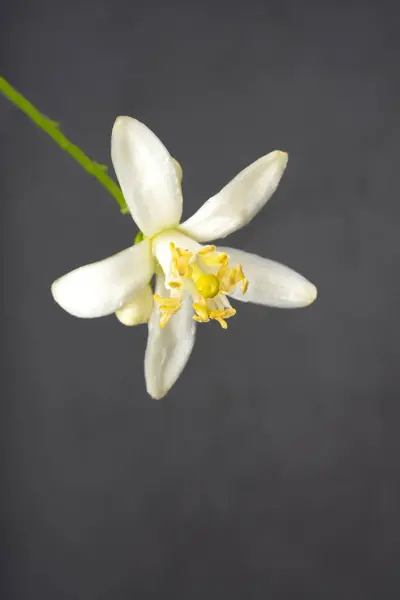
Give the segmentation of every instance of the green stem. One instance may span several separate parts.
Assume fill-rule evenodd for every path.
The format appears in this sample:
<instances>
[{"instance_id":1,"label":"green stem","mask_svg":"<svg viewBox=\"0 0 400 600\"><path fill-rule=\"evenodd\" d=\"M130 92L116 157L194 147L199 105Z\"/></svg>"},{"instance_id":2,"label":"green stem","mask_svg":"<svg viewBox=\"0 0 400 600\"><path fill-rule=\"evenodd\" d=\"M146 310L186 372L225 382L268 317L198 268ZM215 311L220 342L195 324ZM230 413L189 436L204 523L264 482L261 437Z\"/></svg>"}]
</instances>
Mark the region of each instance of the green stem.
<instances>
[{"instance_id":1,"label":"green stem","mask_svg":"<svg viewBox=\"0 0 400 600\"><path fill-rule=\"evenodd\" d=\"M2 77L0 77L0 92L25 113L32 121L49 135L60 147L74 158L89 174L93 176L108 190L118 203L122 213L128 213L129 211L121 191L117 184L107 175L107 166L97 163L86 156L82 150L68 140L59 129L59 124L53 121L41 113L23 96L18 92Z\"/></svg>"}]
</instances>

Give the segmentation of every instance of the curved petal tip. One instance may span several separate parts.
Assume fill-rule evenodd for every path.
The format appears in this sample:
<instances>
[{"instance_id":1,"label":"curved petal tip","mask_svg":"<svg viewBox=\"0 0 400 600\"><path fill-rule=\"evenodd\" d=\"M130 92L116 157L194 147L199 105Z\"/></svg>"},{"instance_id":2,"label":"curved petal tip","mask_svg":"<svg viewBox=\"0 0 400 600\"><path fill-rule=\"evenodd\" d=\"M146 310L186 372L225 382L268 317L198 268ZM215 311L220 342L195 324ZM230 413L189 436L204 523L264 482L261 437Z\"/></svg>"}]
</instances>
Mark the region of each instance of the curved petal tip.
<instances>
[{"instance_id":1,"label":"curved petal tip","mask_svg":"<svg viewBox=\"0 0 400 600\"><path fill-rule=\"evenodd\" d=\"M309 283L309 287L305 306L312 305L310 304L314 303L317 298L318 295L318 291L315 285L311 283Z\"/></svg>"},{"instance_id":2,"label":"curved petal tip","mask_svg":"<svg viewBox=\"0 0 400 600\"><path fill-rule=\"evenodd\" d=\"M288 157L289 159L288 153L284 151L276 151L278 155L280 161L284 169L285 168L286 168L288 161Z\"/></svg>"}]
</instances>

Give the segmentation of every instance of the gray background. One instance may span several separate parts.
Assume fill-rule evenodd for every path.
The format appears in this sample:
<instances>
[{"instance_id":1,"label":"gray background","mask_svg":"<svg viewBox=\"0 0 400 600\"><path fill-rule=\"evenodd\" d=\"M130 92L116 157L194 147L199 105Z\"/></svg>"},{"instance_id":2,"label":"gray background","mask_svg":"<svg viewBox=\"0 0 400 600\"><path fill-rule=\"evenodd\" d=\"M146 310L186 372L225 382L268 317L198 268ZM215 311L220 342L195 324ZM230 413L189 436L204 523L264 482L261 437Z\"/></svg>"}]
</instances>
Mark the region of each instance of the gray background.
<instances>
[{"instance_id":1,"label":"gray background","mask_svg":"<svg viewBox=\"0 0 400 600\"><path fill-rule=\"evenodd\" d=\"M289 166L277 193L251 225L227 239L230 244L279 260L301 272L318 285L319 298L312 308L291 312L241 305L227 332L214 325L200 327L191 363L167 398L157 403L145 394L143 368L146 328L123 328L114 317L84 322L73 318L54 305L49 290L52 280L79 265L105 257L129 245L137 232L129 217L121 216L112 197L7 101L0 97L2 249L4 262L2 332L4 391L1 405L2 509L2 575L0 596L6 600L243 599L388 599L400 597L400 501L398 323L400 258L398 241L399 17L394 2L171 2L3 0L0 30L2 73L46 114L61 122L64 132L96 160L109 164L110 133L115 117L123 113L139 118L154 130L184 167L185 218L250 162L275 148L289 151Z\"/></svg>"}]
</instances>

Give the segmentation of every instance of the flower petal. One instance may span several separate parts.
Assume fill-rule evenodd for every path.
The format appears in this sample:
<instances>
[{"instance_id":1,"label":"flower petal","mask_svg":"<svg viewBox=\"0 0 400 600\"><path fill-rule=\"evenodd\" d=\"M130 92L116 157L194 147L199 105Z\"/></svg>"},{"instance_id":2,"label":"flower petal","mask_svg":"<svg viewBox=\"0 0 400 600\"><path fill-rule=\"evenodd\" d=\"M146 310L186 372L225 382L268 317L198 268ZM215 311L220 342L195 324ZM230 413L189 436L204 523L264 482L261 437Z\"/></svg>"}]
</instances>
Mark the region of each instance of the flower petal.
<instances>
[{"instance_id":1,"label":"flower petal","mask_svg":"<svg viewBox=\"0 0 400 600\"><path fill-rule=\"evenodd\" d=\"M316 287L301 275L288 267L269 259L231 248L218 248L218 250L227 253L232 264L242 264L243 272L249 283L247 292L243 295L238 287L230 296L237 300L281 308L299 308L311 304L317 297Z\"/></svg>"},{"instance_id":2,"label":"flower petal","mask_svg":"<svg viewBox=\"0 0 400 600\"><path fill-rule=\"evenodd\" d=\"M154 271L154 261L152 257L150 241L146 239L140 243L104 260L81 267L67 274L54 282L51 289L55 301L65 310L76 317L91 318L104 316L113 313L131 300L133 296L148 283Z\"/></svg>"},{"instance_id":3,"label":"flower petal","mask_svg":"<svg viewBox=\"0 0 400 600\"><path fill-rule=\"evenodd\" d=\"M180 229L185 233L200 242L208 241L224 237L248 224L270 198L277 187L287 165L288 155L280 151L274 151L257 160L241 172L216 195L212 197L190 218L181 225Z\"/></svg>"},{"instance_id":4,"label":"flower petal","mask_svg":"<svg viewBox=\"0 0 400 600\"><path fill-rule=\"evenodd\" d=\"M126 201L133 218L142 232L147 236L151 237L160 231L178 224L182 213L182 192L173 160L169 153L157 136L142 123L129 117L118 117L113 127L111 143L111 156L116 174Z\"/></svg>"},{"instance_id":5,"label":"flower petal","mask_svg":"<svg viewBox=\"0 0 400 600\"><path fill-rule=\"evenodd\" d=\"M161 399L174 384L185 367L194 345L196 325L192 318L193 314L190 297L186 296L181 309L175 314L171 318L162 330L159 325L160 319L160 311L155 307L149 322L149 334L145 357L145 375L147 391L154 399ZM156 294L164 297L168 295L164 282L164 276L158 275L156 283Z\"/></svg>"},{"instance_id":6,"label":"flower petal","mask_svg":"<svg viewBox=\"0 0 400 600\"><path fill-rule=\"evenodd\" d=\"M172 158L173 165L175 169L178 180L180 185L182 185L183 175L183 171L181 166L179 162L174 158Z\"/></svg>"},{"instance_id":7,"label":"flower petal","mask_svg":"<svg viewBox=\"0 0 400 600\"><path fill-rule=\"evenodd\" d=\"M147 284L134 296L132 300L123 306L115 313L118 320L123 324L127 326L131 326L148 323L153 307L153 294L151 286Z\"/></svg>"}]
</instances>

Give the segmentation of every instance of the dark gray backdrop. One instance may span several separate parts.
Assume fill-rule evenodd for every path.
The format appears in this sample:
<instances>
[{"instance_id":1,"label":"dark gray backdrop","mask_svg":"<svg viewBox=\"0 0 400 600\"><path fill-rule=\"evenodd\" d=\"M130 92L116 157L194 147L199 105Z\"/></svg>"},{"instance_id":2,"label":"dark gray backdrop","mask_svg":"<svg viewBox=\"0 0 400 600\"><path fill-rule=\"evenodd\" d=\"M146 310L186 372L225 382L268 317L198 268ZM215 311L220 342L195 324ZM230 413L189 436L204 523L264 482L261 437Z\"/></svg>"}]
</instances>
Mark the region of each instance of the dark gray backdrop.
<instances>
[{"instance_id":1,"label":"dark gray backdrop","mask_svg":"<svg viewBox=\"0 0 400 600\"><path fill-rule=\"evenodd\" d=\"M2 73L46 114L60 121L66 134L93 158L109 164L110 132L116 115L134 115L152 128L184 166L185 217L250 162L276 147L290 152L289 166L277 193L253 223L227 240L230 244L280 260L303 273L320 288L315 306L292 312L243 305L226 333L213 325L200 327L192 360L171 393L160 403L145 394L142 363L147 328L126 329L113 317L90 321L75 320L53 304L49 289L53 279L79 265L108 256L130 244L136 231L129 217L121 216L111 196L4 99L0 98L2 243L4 274L2 325L4 391L1 408L2 504L2 597L6 600L251 599L390 599L399 597L400 378L398 364L399 264L399 16L394 3L376 1L170 2L3 0L0 30Z\"/></svg>"}]
</instances>

